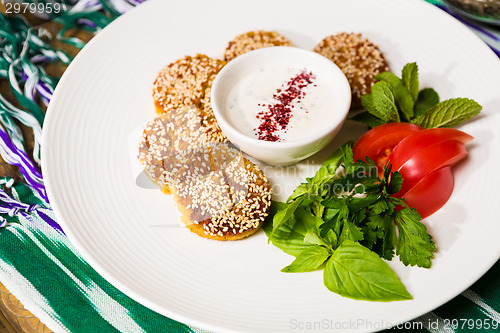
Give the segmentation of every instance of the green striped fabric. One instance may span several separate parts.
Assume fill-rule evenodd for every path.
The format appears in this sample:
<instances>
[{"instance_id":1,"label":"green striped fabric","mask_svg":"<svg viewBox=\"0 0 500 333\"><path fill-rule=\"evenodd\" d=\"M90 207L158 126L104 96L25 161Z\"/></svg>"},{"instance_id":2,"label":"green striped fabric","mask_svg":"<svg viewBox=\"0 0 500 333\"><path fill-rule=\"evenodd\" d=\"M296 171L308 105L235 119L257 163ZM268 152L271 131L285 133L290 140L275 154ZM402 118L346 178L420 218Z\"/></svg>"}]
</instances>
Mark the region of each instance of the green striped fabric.
<instances>
[{"instance_id":1,"label":"green striped fabric","mask_svg":"<svg viewBox=\"0 0 500 333\"><path fill-rule=\"evenodd\" d=\"M0 178L0 185L0 237L0 280L22 303L29 310L50 328L57 332L200 332L201 331L165 317L139 304L122 293L100 276L78 253L61 230L49 206L43 199L43 187L31 186L13 182L10 178ZM433 332L497 331L500 320L500 265L498 261L492 269L471 287L448 303L421 317L391 329ZM96 23L96 31L121 13L114 7L119 1L111 1L100 1L105 5L98 8L104 16L95 11L79 12L78 19L87 18ZM0 57L0 80L7 78L7 60ZM49 78L40 84L41 94L46 87L50 93L50 82ZM39 183L35 169L33 176L23 173L24 178ZM0 103L1 115L7 114L8 105ZM73 39L65 41L81 47L81 41ZM22 159L13 158L11 164L22 165ZM11 137L17 133L13 126L8 133ZM70 27L75 21L61 20ZM53 53L63 61L65 55ZM440 1L428 1L440 7ZM121 1L129 5L137 1ZM0 22L7 22L0 14ZM24 152L13 153L23 157ZM46 49L45 54L51 53ZM449 276L454 279L459 277Z\"/></svg>"},{"instance_id":2,"label":"green striped fabric","mask_svg":"<svg viewBox=\"0 0 500 333\"><path fill-rule=\"evenodd\" d=\"M2 215L8 222L7 226L0 230L0 281L22 302L24 306L37 316L53 331L82 332L193 332L189 327L160 315L137 303L119 291L95 272L78 253L64 235L45 221L49 218L54 219L52 211L30 188L22 184L17 184L9 189L3 180L5 190L12 192L12 196L22 202L40 204L38 208L29 213L20 212L14 216Z\"/></svg>"},{"instance_id":3,"label":"green striped fabric","mask_svg":"<svg viewBox=\"0 0 500 333\"><path fill-rule=\"evenodd\" d=\"M50 209L32 189L20 183L10 187L11 182L0 180L4 189L11 192L12 197L21 202L41 205L30 213L22 212L15 216L1 215L8 220L8 225L0 230L0 280L21 302L50 328L58 332L198 332L199 331L160 315L135 302L115 288L92 269L77 252L65 236L47 223L47 217L55 219ZM390 330L406 329L410 328L415 331L446 332L462 332L489 327L493 332L500 322L500 283L498 277L500 273L500 263L497 263L488 273L467 290L450 302L412 322L405 323Z\"/></svg>"}]
</instances>

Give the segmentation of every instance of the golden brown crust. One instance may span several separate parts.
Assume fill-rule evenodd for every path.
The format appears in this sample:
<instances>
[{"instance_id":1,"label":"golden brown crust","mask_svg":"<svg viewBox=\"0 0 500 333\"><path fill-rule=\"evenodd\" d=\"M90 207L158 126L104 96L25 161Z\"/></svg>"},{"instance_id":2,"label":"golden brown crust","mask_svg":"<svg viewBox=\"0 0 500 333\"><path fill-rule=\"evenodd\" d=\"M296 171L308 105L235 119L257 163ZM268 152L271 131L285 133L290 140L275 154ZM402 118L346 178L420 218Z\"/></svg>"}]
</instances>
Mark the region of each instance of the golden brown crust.
<instances>
[{"instance_id":1,"label":"golden brown crust","mask_svg":"<svg viewBox=\"0 0 500 333\"><path fill-rule=\"evenodd\" d=\"M211 58L205 55L199 54L193 57L191 56L186 56L164 67L159 73L153 85L153 97L158 114L184 106L194 106L199 108L205 96L206 89L210 87L216 75L226 63L225 61Z\"/></svg>"},{"instance_id":2,"label":"golden brown crust","mask_svg":"<svg viewBox=\"0 0 500 333\"><path fill-rule=\"evenodd\" d=\"M213 135L210 128L201 126L206 114L198 108L183 107L163 114L148 122L139 146L139 160L147 175L166 193L172 193L185 225L192 231L206 238L221 240L233 240L246 237L259 229L263 222L270 204L271 189L266 178L260 169L241 155L240 151L226 143L212 141Z\"/></svg>"},{"instance_id":3,"label":"golden brown crust","mask_svg":"<svg viewBox=\"0 0 500 333\"><path fill-rule=\"evenodd\" d=\"M275 31L264 31L260 30L258 31L251 31L240 35L236 37L231 41L229 43L224 53L224 58L226 61L230 61L238 56L250 51L266 47L279 46L293 46L292 42L282 35Z\"/></svg>"},{"instance_id":4,"label":"golden brown crust","mask_svg":"<svg viewBox=\"0 0 500 333\"><path fill-rule=\"evenodd\" d=\"M361 96L371 92L371 88L375 81L374 77L378 74L389 70L388 64L384 55L376 45L366 38L363 38L360 33L349 33L343 32L336 35L326 37L312 50L326 57L335 63L343 72L346 76L351 87L352 97L351 109L355 109L361 107Z\"/></svg>"},{"instance_id":5,"label":"golden brown crust","mask_svg":"<svg viewBox=\"0 0 500 333\"><path fill-rule=\"evenodd\" d=\"M174 198L181 216L181 221L186 225L188 229L202 237L215 240L236 240L248 237L256 232L262 225L266 216L270 203L271 189L264 174L259 168L249 161L242 157L244 164L245 181L246 193L239 198L235 198L235 194L231 189L232 186L226 181L226 185L230 199L228 208L218 210L215 215L208 218L199 218L200 213L187 204L185 198L179 193L183 190L176 186ZM221 200L221 197L217 197L211 196L210 201Z\"/></svg>"}]
</instances>

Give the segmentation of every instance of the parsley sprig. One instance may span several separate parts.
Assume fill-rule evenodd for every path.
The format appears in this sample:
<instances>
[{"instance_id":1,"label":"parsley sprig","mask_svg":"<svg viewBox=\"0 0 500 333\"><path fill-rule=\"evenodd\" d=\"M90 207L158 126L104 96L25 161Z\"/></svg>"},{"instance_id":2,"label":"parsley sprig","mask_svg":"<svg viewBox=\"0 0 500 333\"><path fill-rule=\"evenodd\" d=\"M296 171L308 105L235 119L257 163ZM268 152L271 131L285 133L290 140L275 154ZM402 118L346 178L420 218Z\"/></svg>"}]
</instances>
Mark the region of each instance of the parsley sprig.
<instances>
[{"instance_id":1,"label":"parsley sprig","mask_svg":"<svg viewBox=\"0 0 500 333\"><path fill-rule=\"evenodd\" d=\"M272 244L297 258L281 271L288 272L307 272L324 267L324 283L328 289L341 295L356 299L380 301L406 300L412 298L398 278L383 259L390 260L397 254L404 264L429 268L435 247L431 237L416 210L407 206L403 199L391 197L401 188L402 180L400 172L392 172L390 165L386 166L380 180L374 160L353 161L351 145L347 144L338 149L329 159L324 162L316 174L297 187L286 203L272 202L270 218L263 227Z\"/></svg>"},{"instance_id":2,"label":"parsley sprig","mask_svg":"<svg viewBox=\"0 0 500 333\"><path fill-rule=\"evenodd\" d=\"M453 98L441 102L438 93L432 88L419 89L418 67L416 63L407 63L402 70L401 78L391 72L383 72L374 77L378 81L372 86L371 93L361 96L361 102L365 112L358 113L352 119L373 127L390 122L410 122L426 128L447 127L454 127L478 114L483 107L470 98Z\"/></svg>"}]
</instances>

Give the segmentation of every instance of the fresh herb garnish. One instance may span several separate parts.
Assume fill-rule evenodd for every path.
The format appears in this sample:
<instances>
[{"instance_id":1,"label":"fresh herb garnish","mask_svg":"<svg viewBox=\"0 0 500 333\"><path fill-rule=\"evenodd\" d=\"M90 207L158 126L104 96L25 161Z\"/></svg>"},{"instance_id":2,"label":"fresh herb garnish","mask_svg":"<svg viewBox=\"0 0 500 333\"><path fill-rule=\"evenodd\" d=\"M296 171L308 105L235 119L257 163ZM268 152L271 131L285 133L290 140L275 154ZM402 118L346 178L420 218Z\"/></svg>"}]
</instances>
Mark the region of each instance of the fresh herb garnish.
<instances>
[{"instance_id":1,"label":"fresh herb garnish","mask_svg":"<svg viewBox=\"0 0 500 333\"><path fill-rule=\"evenodd\" d=\"M439 96L433 88L426 88L419 90L418 67L416 63L408 63L403 67L401 78L390 72L384 72L377 75L375 79L380 80L372 86L371 93L361 97L361 103L365 110L351 118L372 127L391 122L412 122L425 128L448 127L454 127L478 114L483 107L472 99L462 98L454 98L440 102Z\"/></svg>"},{"instance_id":2,"label":"fresh herb garnish","mask_svg":"<svg viewBox=\"0 0 500 333\"><path fill-rule=\"evenodd\" d=\"M391 197L401 188L402 180L399 172L392 172L390 165L386 166L382 178L379 178L377 167L372 160L353 162L351 144L346 144L333 153L331 157L324 162L314 177L309 178L295 190L286 203L273 202L268 220L264 226L266 234L274 245L297 258L288 266L283 268L283 272L306 272L324 267L324 283L328 289L341 295L355 299L383 301L405 300L412 298L396 275L382 258L391 260L396 253L405 265L424 267L429 268L435 247L427 230L416 210L407 206L403 199Z\"/></svg>"}]
</instances>

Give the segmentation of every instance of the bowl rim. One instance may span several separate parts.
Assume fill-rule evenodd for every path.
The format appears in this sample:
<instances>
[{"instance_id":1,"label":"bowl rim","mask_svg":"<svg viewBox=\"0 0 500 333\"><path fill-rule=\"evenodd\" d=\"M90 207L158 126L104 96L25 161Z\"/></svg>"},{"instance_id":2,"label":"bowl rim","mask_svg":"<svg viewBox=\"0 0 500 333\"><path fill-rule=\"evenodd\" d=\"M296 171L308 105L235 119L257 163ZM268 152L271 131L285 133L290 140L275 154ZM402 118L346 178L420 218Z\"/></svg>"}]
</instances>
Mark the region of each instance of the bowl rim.
<instances>
[{"instance_id":1,"label":"bowl rim","mask_svg":"<svg viewBox=\"0 0 500 333\"><path fill-rule=\"evenodd\" d=\"M222 124L221 129L230 132L232 136L236 136L240 140L248 144L259 145L265 148L295 148L313 143L327 136L341 125L345 121L350 109L352 95L350 85L345 75L339 67L331 60L318 53L297 47L293 46L272 46L253 50L239 56L228 62L219 72L216 76L212 84L211 93L211 105L218 124ZM232 125L226 118L221 110L222 106L218 104L217 94L220 93L218 88L224 78L231 72L234 67L243 62L249 61L253 58L263 56L270 53L285 54L296 54L307 55L315 62L320 62L333 70L341 83L341 88L345 90L337 96L344 96L343 101L339 102L345 110L337 110L341 113L336 120L323 130L306 137L302 139L289 141L270 141L260 140L255 137L251 137L241 132Z\"/></svg>"}]
</instances>

